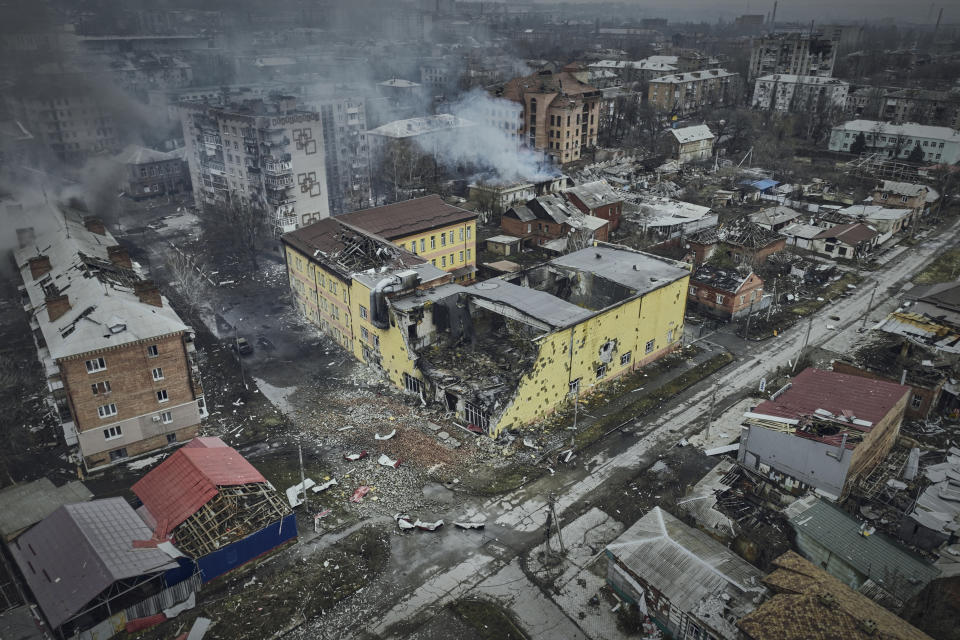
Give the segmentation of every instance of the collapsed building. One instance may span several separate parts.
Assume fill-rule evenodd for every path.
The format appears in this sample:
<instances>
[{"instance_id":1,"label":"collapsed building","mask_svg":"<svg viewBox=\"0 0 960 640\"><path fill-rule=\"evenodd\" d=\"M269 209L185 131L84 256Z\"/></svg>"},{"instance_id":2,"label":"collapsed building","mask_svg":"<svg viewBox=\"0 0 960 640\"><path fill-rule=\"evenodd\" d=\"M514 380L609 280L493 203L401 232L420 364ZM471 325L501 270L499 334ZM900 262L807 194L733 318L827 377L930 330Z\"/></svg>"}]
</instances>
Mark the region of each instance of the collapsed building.
<instances>
[{"instance_id":1,"label":"collapsed building","mask_svg":"<svg viewBox=\"0 0 960 640\"><path fill-rule=\"evenodd\" d=\"M441 404L458 420L492 436L537 421L574 396L668 354L681 346L689 271L682 263L627 249L602 244L568 254L528 270L466 287L453 283L450 274L377 236L331 218L283 236L291 287L301 312L359 360L377 368L394 384L425 400Z\"/></svg>"}]
</instances>

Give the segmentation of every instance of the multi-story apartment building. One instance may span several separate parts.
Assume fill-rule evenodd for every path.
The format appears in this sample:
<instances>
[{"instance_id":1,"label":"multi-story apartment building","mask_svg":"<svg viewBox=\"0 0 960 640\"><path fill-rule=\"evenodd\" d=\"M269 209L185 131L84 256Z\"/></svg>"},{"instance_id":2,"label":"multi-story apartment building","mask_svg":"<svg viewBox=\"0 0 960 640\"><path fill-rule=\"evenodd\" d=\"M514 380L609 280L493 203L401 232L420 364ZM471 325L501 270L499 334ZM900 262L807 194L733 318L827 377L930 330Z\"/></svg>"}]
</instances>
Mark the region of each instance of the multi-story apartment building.
<instances>
[{"instance_id":1,"label":"multi-story apartment building","mask_svg":"<svg viewBox=\"0 0 960 640\"><path fill-rule=\"evenodd\" d=\"M436 194L343 215L338 220L385 239L428 261L433 265L452 274L455 282L472 281L476 270L476 231L477 213L447 204Z\"/></svg>"},{"instance_id":2,"label":"multi-story apartment building","mask_svg":"<svg viewBox=\"0 0 960 640\"><path fill-rule=\"evenodd\" d=\"M557 74L549 70L543 70L529 76L512 79L502 87L495 90L495 94L521 105L523 109L519 136L527 147L547 153L558 165L578 161L584 150L596 147L599 117L602 92L585 82L589 72L574 66L569 66Z\"/></svg>"},{"instance_id":3,"label":"multi-story apartment building","mask_svg":"<svg viewBox=\"0 0 960 640\"><path fill-rule=\"evenodd\" d=\"M838 47L835 42L818 33L796 32L777 33L756 38L753 43L747 80L753 80L760 77L773 74L788 74L806 76L832 76Z\"/></svg>"},{"instance_id":4,"label":"multi-story apartment building","mask_svg":"<svg viewBox=\"0 0 960 640\"><path fill-rule=\"evenodd\" d=\"M330 215L337 215L368 206L371 200L370 162L365 132L367 128L367 123L364 99L360 97L344 97L340 98L307 98L305 102L320 111L323 134L328 202Z\"/></svg>"},{"instance_id":5,"label":"multi-story apartment building","mask_svg":"<svg viewBox=\"0 0 960 640\"><path fill-rule=\"evenodd\" d=\"M788 113L815 113L831 109L840 110L844 109L850 84L835 78L816 76L801 76L789 74L772 74L756 78L751 106L755 109Z\"/></svg>"},{"instance_id":6,"label":"multi-story apartment building","mask_svg":"<svg viewBox=\"0 0 960 640\"><path fill-rule=\"evenodd\" d=\"M48 149L62 162L80 164L94 154L119 152L123 145L114 99L105 93L94 90L100 81L82 73L59 73L55 74L34 74L5 93L5 100L8 111L37 141Z\"/></svg>"},{"instance_id":7,"label":"multi-story apartment building","mask_svg":"<svg viewBox=\"0 0 960 640\"><path fill-rule=\"evenodd\" d=\"M960 131L949 128L915 124L910 123L897 125L889 124L881 121L863 120L853 120L834 127L831 132L829 147L830 151L849 152L862 133L865 152L876 152L894 159L907 159L918 145L923 152L923 162L942 164L953 164L960 161Z\"/></svg>"},{"instance_id":8,"label":"multi-story apartment building","mask_svg":"<svg viewBox=\"0 0 960 640\"><path fill-rule=\"evenodd\" d=\"M45 371L52 407L61 419L65 440L69 445L78 445L83 464L89 469L145 453L193 438L207 410L194 354L193 335L152 282L143 280L139 268L98 219L86 218L81 221L73 211L62 212L63 226L35 236L32 229L19 232L20 247L14 254L23 282L23 288L38 350Z\"/></svg>"},{"instance_id":9,"label":"multi-story apartment building","mask_svg":"<svg viewBox=\"0 0 960 640\"><path fill-rule=\"evenodd\" d=\"M694 113L706 107L717 107L735 104L738 98L740 83L739 75L722 69L711 69L707 70L663 76L650 80L648 88L648 103L658 111L678 115L685 115Z\"/></svg>"},{"instance_id":10,"label":"multi-story apartment building","mask_svg":"<svg viewBox=\"0 0 960 640\"><path fill-rule=\"evenodd\" d=\"M875 118L897 124L909 122L938 126L947 126L960 130L960 90L942 91L865 86L850 92L845 103L844 111L849 116L857 118Z\"/></svg>"},{"instance_id":11,"label":"multi-story apartment building","mask_svg":"<svg viewBox=\"0 0 960 640\"><path fill-rule=\"evenodd\" d=\"M238 198L244 205L263 208L277 234L286 232L330 215L324 136L320 113L299 107L295 98L285 96L219 106L204 102L181 102L180 109L189 166L197 201L208 206Z\"/></svg>"}]
</instances>

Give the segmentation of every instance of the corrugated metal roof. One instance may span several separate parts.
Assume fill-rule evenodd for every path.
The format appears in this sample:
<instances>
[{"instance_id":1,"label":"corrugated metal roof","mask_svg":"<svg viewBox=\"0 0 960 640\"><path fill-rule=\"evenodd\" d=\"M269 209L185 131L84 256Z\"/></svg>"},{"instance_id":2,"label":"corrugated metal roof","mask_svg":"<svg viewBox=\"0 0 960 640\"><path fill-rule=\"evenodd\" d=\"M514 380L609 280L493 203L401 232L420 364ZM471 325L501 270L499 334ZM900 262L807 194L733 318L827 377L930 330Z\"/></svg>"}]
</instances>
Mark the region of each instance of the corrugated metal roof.
<instances>
[{"instance_id":1,"label":"corrugated metal roof","mask_svg":"<svg viewBox=\"0 0 960 640\"><path fill-rule=\"evenodd\" d=\"M900 600L905 602L918 593L941 573L936 567L909 553L905 548L877 533L865 537L859 533L861 523L840 509L812 495L794 503L789 510L790 524L799 533L805 534L858 572L870 578L877 584Z\"/></svg>"},{"instance_id":2,"label":"corrugated metal roof","mask_svg":"<svg viewBox=\"0 0 960 640\"><path fill-rule=\"evenodd\" d=\"M807 368L793 379L791 388L781 395L774 401L764 401L753 412L793 419L812 414L818 409L824 409L837 416L842 416L844 411L849 411L858 419L865 420L875 424L888 414L904 395L908 393L909 388L895 383L816 369Z\"/></svg>"},{"instance_id":3,"label":"corrugated metal roof","mask_svg":"<svg viewBox=\"0 0 960 640\"><path fill-rule=\"evenodd\" d=\"M142 502L158 526L157 536L162 536L187 519L218 493L217 487L266 482L265 478L244 458L235 450L229 447L211 446L182 447L131 487Z\"/></svg>"},{"instance_id":4,"label":"corrugated metal roof","mask_svg":"<svg viewBox=\"0 0 960 640\"><path fill-rule=\"evenodd\" d=\"M153 533L122 497L62 506L55 512L18 538L10 549L40 606L52 627L58 627L69 619L106 588L116 581L171 569L177 566L165 552L155 548L133 548L133 541L149 539Z\"/></svg>"},{"instance_id":5,"label":"corrugated metal roof","mask_svg":"<svg viewBox=\"0 0 960 640\"><path fill-rule=\"evenodd\" d=\"M475 298L479 298L511 307L524 314L553 327L559 327L577 323L591 316L593 312L566 301L549 293L513 284L497 278L493 278L468 287L470 295Z\"/></svg>"},{"instance_id":6,"label":"corrugated metal roof","mask_svg":"<svg viewBox=\"0 0 960 640\"><path fill-rule=\"evenodd\" d=\"M39 522L63 505L91 500L93 494L78 480L56 488L49 479L43 478L32 482L8 487L0 491L0 535L9 538L15 534Z\"/></svg>"},{"instance_id":7,"label":"corrugated metal roof","mask_svg":"<svg viewBox=\"0 0 960 640\"><path fill-rule=\"evenodd\" d=\"M607 547L607 551L613 555L632 572L660 591L681 611L691 611L706 598L725 592L732 596L749 594L747 600L764 591L761 572L705 533L689 527L664 510L655 507Z\"/></svg>"}]
</instances>

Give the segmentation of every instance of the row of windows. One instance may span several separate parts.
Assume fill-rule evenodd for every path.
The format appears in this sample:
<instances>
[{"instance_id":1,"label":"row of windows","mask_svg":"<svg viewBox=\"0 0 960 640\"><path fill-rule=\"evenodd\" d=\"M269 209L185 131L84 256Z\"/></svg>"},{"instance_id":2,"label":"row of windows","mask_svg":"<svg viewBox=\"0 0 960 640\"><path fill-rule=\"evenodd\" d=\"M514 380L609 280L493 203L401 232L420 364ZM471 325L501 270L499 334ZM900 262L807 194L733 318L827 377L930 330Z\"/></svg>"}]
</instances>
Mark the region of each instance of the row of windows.
<instances>
[{"instance_id":1,"label":"row of windows","mask_svg":"<svg viewBox=\"0 0 960 640\"><path fill-rule=\"evenodd\" d=\"M910 146L914 145L914 141L911 137L905 139L899 136L890 135L889 138L889 142L895 142L899 141L903 144ZM935 142L931 142L928 140L923 140L921 146L926 147L928 146L943 149L944 147L944 142L940 142L939 145ZM865 140L872 141L875 136L873 133L865 133ZM885 135L878 135L879 142L887 142L889 137ZM844 138L847 139L851 138L851 132L844 132ZM852 137L857 137L860 133L854 132ZM920 139L916 139L916 145L921 143Z\"/></svg>"},{"instance_id":2,"label":"row of windows","mask_svg":"<svg viewBox=\"0 0 960 640\"><path fill-rule=\"evenodd\" d=\"M115 416L118 412L117 405L114 403L107 403L109 404L102 405L98 407L98 414L101 419L103 419ZM162 389L155 392L158 403L166 403L169 399L167 389Z\"/></svg>"},{"instance_id":3,"label":"row of windows","mask_svg":"<svg viewBox=\"0 0 960 640\"><path fill-rule=\"evenodd\" d=\"M94 373L106 370L107 366L105 359L106 358L100 357L85 361L86 369L88 373ZM158 349L157 345L151 345L146 348L148 358L149 357L158 357Z\"/></svg>"},{"instance_id":4,"label":"row of windows","mask_svg":"<svg viewBox=\"0 0 960 640\"><path fill-rule=\"evenodd\" d=\"M726 296L719 294L715 294L715 300L717 304L723 304L726 299ZM751 303L755 302L757 298L758 293L757 289L750 292L749 301ZM697 297L697 288L690 285L689 290L691 296ZM744 294L739 296L739 302L741 305L745 303L746 299L746 294Z\"/></svg>"},{"instance_id":5,"label":"row of windows","mask_svg":"<svg viewBox=\"0 0 960 640\"><path fill-rule=\"evenodd\" d=\"M105 440L112 440L123 436L121 425L114 425L103 430L103 433ZM160 422L164 424L168 424L173 423L172 412L168 411L164 411L159 414ZM176 437L175 434L168 434L167 443L175 441Z\"/></svg>"},{"instance_id":6,"label":"row of windows","mask_svg":"<svg viewBox=\"0 0 960 640\"><path fill-rule=\"evenodd\" d=\"M459 263L469 262L471 259L471 250L469 249L463 251L459 251ZM439 265L436 258L431 259L432 266L440 266L442 269L448 266L448 256L441 256ZM453 266L458 263L455 259L455 254L451 253L449 256L449 265Z\"/></svg>"},{"instance_id":7,"label":"row of windows","mask_svg":"<svg viewBox=\"0 0 960 640\"><path fill-rule=\"evenodd\" d=\"M455 243L455 231L452 230L447 233L439 234L440 242L440 247ZM459 241L471 240L472 231L472 227L461 227L459 230ZM419 241L419 253L426 252L426 239L422 237ZM430 250L436 249L437 243L437 236L430 236ZM410 250L414 253L418 253L417 248L417 241L415 240L410 242ZM449 242L447 239L449 236Z\"/></svg>"}]
</instances>

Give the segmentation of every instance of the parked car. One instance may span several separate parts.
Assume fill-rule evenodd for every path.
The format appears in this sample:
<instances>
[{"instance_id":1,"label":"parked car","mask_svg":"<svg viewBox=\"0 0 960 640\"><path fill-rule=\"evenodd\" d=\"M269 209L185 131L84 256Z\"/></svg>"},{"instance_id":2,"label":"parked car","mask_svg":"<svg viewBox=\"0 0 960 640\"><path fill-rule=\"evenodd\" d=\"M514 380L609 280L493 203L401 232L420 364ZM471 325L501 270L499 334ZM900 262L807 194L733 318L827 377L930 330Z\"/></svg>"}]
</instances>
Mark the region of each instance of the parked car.
<instances>
[{"instance_id":1,"label":"parked car","mask_svg":"<svg viewBox=\"0 0 960 640\"><path fill-rule=\"evenodd\" d=\"M253 353L253 349L252 345L248 342L246 338L242 337L238 337L233 344L232 348L240 354L243 355L248 355Z\"/></svg>"}]
</instances>

